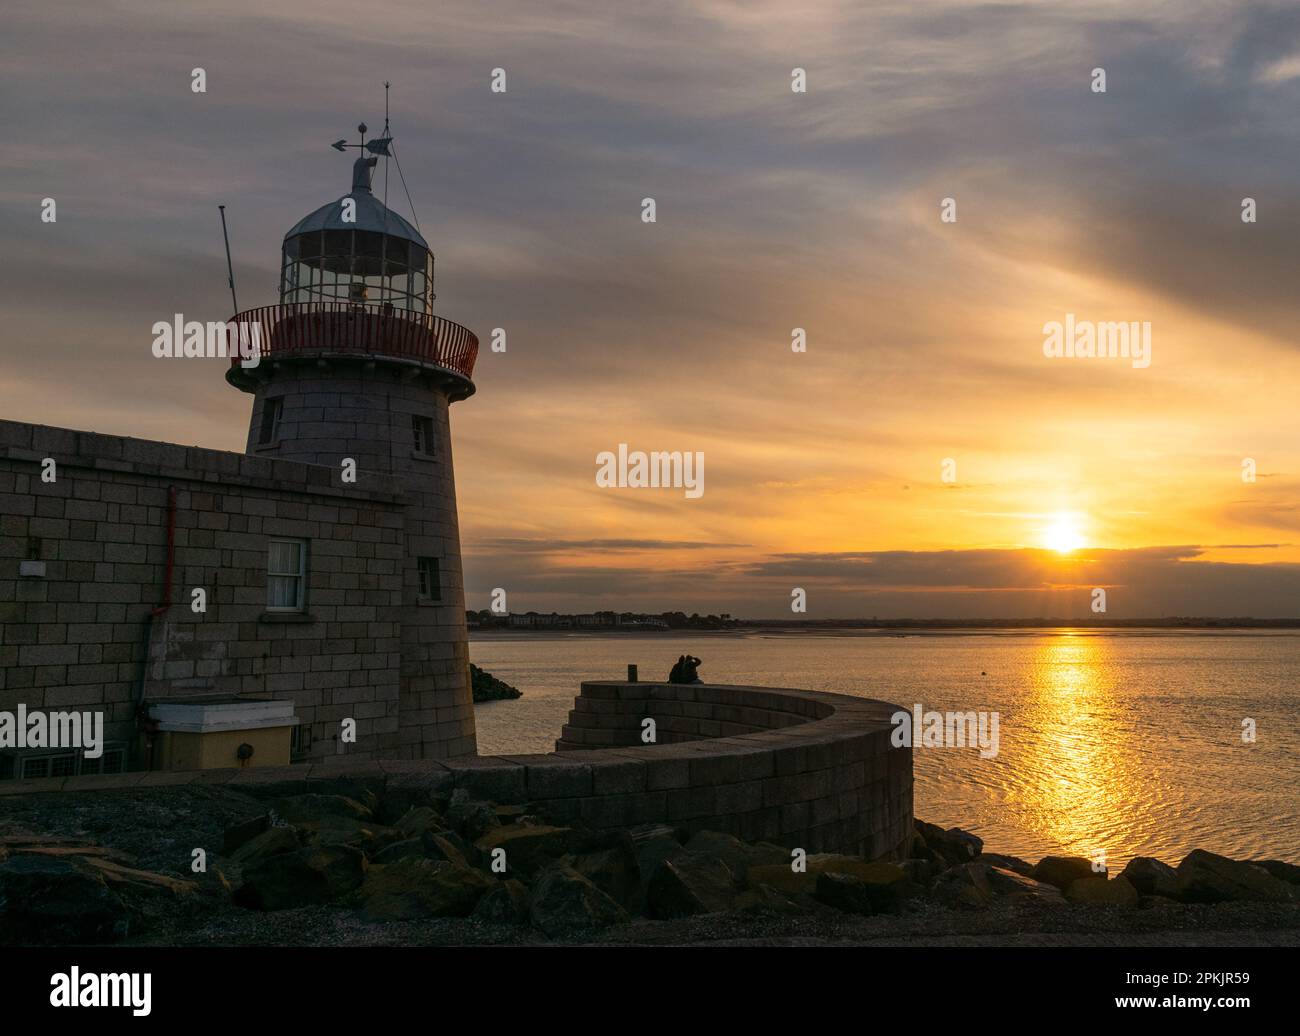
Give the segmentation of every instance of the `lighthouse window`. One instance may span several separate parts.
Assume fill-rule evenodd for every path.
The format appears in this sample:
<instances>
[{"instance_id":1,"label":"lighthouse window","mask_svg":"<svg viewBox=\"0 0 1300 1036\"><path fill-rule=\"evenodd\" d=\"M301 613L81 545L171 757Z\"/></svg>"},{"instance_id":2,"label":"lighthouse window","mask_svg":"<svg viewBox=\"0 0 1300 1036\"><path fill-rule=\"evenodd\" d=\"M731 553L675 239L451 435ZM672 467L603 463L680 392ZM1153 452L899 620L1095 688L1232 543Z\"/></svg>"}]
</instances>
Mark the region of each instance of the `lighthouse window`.
<instances>
[{"instance_id":1,"label":"lighthouse window","mask_svg":"<svg viewBox=\"0 0 1300 1036\"><path fill-rule=\"evenodd\" d=\"M419 588L419 597L431 600L441 600L438 558L429 557L419 557L418 562Z\"/></svg>"},{"instance_id":2,"label":"lighthouse window","mask_svg":"<svg viewBox=\"0 0 1300 1036\"><path fill-rule=\"evenodd\" d=\"M431 418L412 414L413 449L417 454L432 455L433 451L433 422Z\"/></svg>"},{"instance_id":3,"label":"lighthouse window","mask_svg":"<svg viewBox=\"0 0 1300 1036\"><path fill-rule=\"evenodd\" d=\"M278 438L278 430L283 408L283 400L279 398L264 399L258 444L271 444Z\"/></svg>"},{"instance_id":4,"label":"lighthouse window","mask_svg":"<svg viewBox=\"0 0 1300 1036\"><path fill-rule=\"evenodd\" d=\"M299 540L271 540L269 544L267 608L271 611L302 611L305 603L306 561L306 542Z\"/></svg>"}]
</instances>

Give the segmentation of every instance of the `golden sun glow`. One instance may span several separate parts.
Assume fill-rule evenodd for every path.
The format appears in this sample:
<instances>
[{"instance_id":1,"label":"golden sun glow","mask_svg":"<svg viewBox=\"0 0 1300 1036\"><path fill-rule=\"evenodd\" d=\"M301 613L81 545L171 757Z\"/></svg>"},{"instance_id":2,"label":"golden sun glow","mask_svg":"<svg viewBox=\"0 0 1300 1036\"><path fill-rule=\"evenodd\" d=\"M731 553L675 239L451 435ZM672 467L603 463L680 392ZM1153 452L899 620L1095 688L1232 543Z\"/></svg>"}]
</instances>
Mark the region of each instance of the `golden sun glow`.
<instances>
[{"instance_id":1,"label":"golden sun glow","mask_svg":"<svg viewBox=\"0 0 1300 1036\"><path fill-rule=\"evenodd\" d=\"M1059 553L1069 553L1085 545L1084 539L1079 527L1077 516L1062 512L1053 517L1050 525L1045 529L1043 538L1044 546Z\"/></svg>"}]
</instances>

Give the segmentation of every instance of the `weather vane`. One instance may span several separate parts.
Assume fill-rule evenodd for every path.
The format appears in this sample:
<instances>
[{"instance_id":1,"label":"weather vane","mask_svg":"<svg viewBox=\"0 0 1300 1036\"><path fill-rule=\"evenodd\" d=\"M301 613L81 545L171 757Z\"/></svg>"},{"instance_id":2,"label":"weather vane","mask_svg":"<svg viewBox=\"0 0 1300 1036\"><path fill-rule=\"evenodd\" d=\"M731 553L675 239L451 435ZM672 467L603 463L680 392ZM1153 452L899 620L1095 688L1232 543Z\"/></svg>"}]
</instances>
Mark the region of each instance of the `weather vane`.
<instances>
[{"instance_id":1,"label":"weather vane","mask_svg":"<svg viewBox=\"0 0 1300 1036\"><path fill-rule=\"evenodd\" d=\"M375 155L390 156L389 146L393 140L389 133L388 94L390 83L385 80L385 124L383 135L368 142L364 139L368 128L364 122L358 125L358 131L361 136L361 142L356 144L347 143L345 139L341 139L330 146L341 152L350 147L364 149Z\"/></svg>"}]
</instances>

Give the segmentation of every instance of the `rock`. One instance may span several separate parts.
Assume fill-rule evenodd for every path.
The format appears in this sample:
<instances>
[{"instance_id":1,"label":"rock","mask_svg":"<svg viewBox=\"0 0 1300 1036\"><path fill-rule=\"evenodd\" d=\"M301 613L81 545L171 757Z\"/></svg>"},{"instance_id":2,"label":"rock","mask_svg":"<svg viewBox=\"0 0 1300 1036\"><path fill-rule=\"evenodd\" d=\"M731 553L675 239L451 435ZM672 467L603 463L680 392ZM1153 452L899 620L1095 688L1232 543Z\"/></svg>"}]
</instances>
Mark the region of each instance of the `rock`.
<instances>
[{"instance_id":1,"label":"rock","mask_svg":"<svg viewBox=\"0 0 1300 1036\"><path fill-rule=\"evenodd\" d=\"M806 870L802 872L792 871L791 862L751 866L746 874L750 885L763 884L789 894L815 895L818 876L823 873L851 874L869 885L880 887L906 882L906 872L896 864L881 862L868 862L860 858L836 854L817 854L806 857ZM898 895L887 895L881 892L881 901L898 898Z\"/></svg>"},{"instance_id":2,"label":"rock","mask_svg":"<svg viewBox=\"0 0 1300 1036\"><path fill-rule=\"evenodd\" d=\"M968 865L974 867L986 867L985 876L990 890L995 898L1017 898L1057 904L1065 902L1060 890L1054 886L1031 878L1017 872L983 863L977 860Z\"/></svg>"},{"instance_id":3,"label":"rock","mask_svg":"<svg viewBox=\"0 0 1300 1036\"><path fill-rule=\"evenodd\" d=\"M549 863L566 854L571 828L545 825L528 826L510 825L498 827L488 831L474 842L475 847L489 859L499 856L495 850L505 850L506 875L529 879Z\"/></svg>"},{"instance_id":4,"label":"rock","mask_svg":"<svg viewBox=\"0 0 1300 1036\"><path fill-rule=\"evenodd\" d=\"M738 893L732 904L732 910L755 914L778 916L799 916L817 912L825 907L812 897L802 894L788 895L766 885L757 885Z\"/></svg>"},{"instance_id":5,"label":"rock","mask_svg":"<svg viewBox=\"0 0 1300 1036\"><path fill-rule=\"evenodd\" d=\"M529 918L529 895L525 886L517 880L509 879L498 882L480 900L472 915L476 919L489 923L502 924L526 924Z\"/></svg>"},{"instance_id":6,"label":"rock","mask_svg":"<svg viewBox=\"0 0 1300 1036\"><path fill-rule=\"evenodd\" d=\"M634 905L640 887L638 864L629 842L616 848L576 855L572 861L573 868L589 880L614 900L627 907Z\"/></svg>"},{"instance_id":7,"label":"rock","mask_svg":"<svg viewBox=\"0 0 1300 1036\"><path fill-rule=\"evenodd\" d=\"M643 882L648 882L665 859L675 853L682 851L683 847L675 837L659 833L639 841L633 840L633 847L636 857L639 875Z\"/></svg>"},{"instance_id":8,"label":"rock","mask_svg":"<svg viewBox=\"0 0 1300 1036\"><path fill-rule=\"evenodd\" d=\"M988 875L990 867L971 863L949 868L939 875L929 889L929 895L936 903L950 908L965 909L982 909L992 904L994 898Z\"/></svg>"},{"instance_id":9,"label":"rock","mask_svg":"<svg viewBox=\"0 0 1300 1036\"><path fill-rule=\"evenodd\" d=\"M745 882L749 866L756 866L788 863L791 857L789 851L769 843L747 844L727 833L711 831L701 831L693 835L685 845L686 850L714 856L723 862L738 882Z\"/></svg>"},{"instance_id":10,"label":"rock","mask_svg":"<svg viewBox=\"0 0 1300 1036\"><path fill-rule=\"evenodd\" d=\"M470 662L470 678L473 702L482 702L511 699L516 699L522 696L522 692L513 686L498 679Z\"/></svg>"},{"instance_id":11,"label":"rock","mask_svg":"<svg viewBox=\"0 0 1300 1036\"><path fill-rule=\"evenodd\" d=\"M943 869L941 864L933 858L924 859L912 859L906 860L899 864L908 880L918 885L928 885Z\"/></svg>"},{"instance_id":12,"label":"rock","mask_svg":"<svg viewBox=\"0 0 1300 1036\"><path fill-rule=\"evenodd\" d=\"M253 866L273 856L296 851L301 845L295 829L287 827L272 827L241 845L231 856L232 861L242 867Z\"/></svg>"},{"instance_id":13,"label":"rock","mask_svg":"<svg viewBox=\"0 0 1300 1036\"><path fill-rule=\"evenodd\" d=\"M1015 872L976 860L947 870L937 877L929 890L930 897L937 903L950 908L967 909L981 909L989 906L996 900L1028 901L1049 904L1064 904L1064 898L1058 888Z\"/></svg>"},{"instance_id":14,"label":"rock","mask_svg":"<svg viewBox=\"0 0 1300 1036\"><path fill-rule=\"evenodd\" d=\"M1300 885L1300 866L1282 861L1271 860L1263 861L1250 861L1266 870L1275 878L1293 885Z\"/></svg>"},{"instance_id":15,"label":"rock","mask_svg":"<svg viewBox=\"0 0 1300 1036\"><path fill-rule=\"evenodd\" d=\"M441 816L429 806L413 807L392 826L407 838L418 837L426 831L439 831L444 829L446 825Z\"/></svg>"},{"instance_id":16,"label":"rock","mask_svg":"<svg viewBox=\"0 0 1300 1036\"><path fill-rule=\"evenodd\" d=\"M1095 875L1074 880L1065 891L1065 898L1071 902L1129 907L1136 907L1140 901L1137 889L1123 874L1110 881L1105 875Z\"/></svg>"},{"instance_id":17,"label":"rock","mask_svg":"<svg viewBox=\"0 0 1300 1036\"><path fill-rule=\"evenodd\" d=\"M1237 861L1202 850L1194 850L1178 865L1180 899L1186 902L1210 903L1232 901L1290 902L1300 899L1300 895L1294 886L1273 876L1267 869L1252 863Z\"/></svg>"},{"instance_id":18,"label":"rock","mask_svg":"<svg viewBox=\"0 0 1300 1036\"><path fill-rule=\"evenodd\" d=\"M1175 899L1180 895L1179 877L1175 869L1157 859L1148 857L1134 857L1129 861L1121 875L1143 896L1158 896Z\"/></svg>"},{"instance_id":19,"label":"rock","mask_svg":"<svg viewBox=\"0 0 1300 1036\"><path fill-rule=\"evenodd\" d=\"M188 897L197 891L198 885L194 882L126 866L105 858L94 856L80 858L83 864L100 875L108 887L124 896L140 896L148 898L162 898L169 901Z\"/></svg>"},{"instance_id":20,"label":"rock","mask_svg":"<svg viewBox=\"0 0 1300 1036\"><path fill-rule=\"evenodd\" d=\"M875 912L872 898L867 885L858 878L850 874L823 872L817 876L816 897L821 903L843 912L867 916Z\"/></svg>"},{"instance_id":21,"label":"rock","mask_svg":"<svg viewBox=\"0 0 1300 1036\"><path fill-rule=\"evenodd\" d=\"M108 888L103 877L74 859L13 852L0 866L0 945L68 945L115 942L126 937L130 926L128 909L119 896Z\"/></svg>"},{"instance_id":22,"label":"rock","mask_svg":"<svg viewBox=\"0 0 1300 1036\"><path fill-rule=\"evenodd\" d=\"M950 866L955 866L969 862L982 852L983 843L981 839L959 828L944 829L920 820L914 820L915 832L920 838L925 847L933 857ZM926 858L914 847L911 855L917 858Z\"/></svg>"},{"instance_id":23,"label":"rock","mask_svg":"<svg viewBox=\"0 0 1300 1036\"><path fill-rule=\"evenodd\" d=\"M224 829L222 855L230 855L252 839L268 830L270 825L269 815L263 814L230 826Z\"/></svg>"},{"instance_id":24,"label":"rock","mask_svg":"<svg viewBox=\"0 0 1300 1036\"><path fill-rule=\"evenodd\" d=\"M1081 857L1046 856L1034 868L1031 876L1038 881L1053 885L1065 892L1073 881L1097 876L1105 872L1094 872L1092 862Z\"/></svg>"},{"instance_id":25,"label":"rock","mask_svg":"<svg viewBox=\"0 0 1300 1036\"><path fill-rule=\"evenodd\" d=\"M711 854L681 850L663 860L648 883L646 891L646 903L649 916L659 919L670 919L724 911L731 907L735 896L735 888L731 872L721 860Z\"/></svg>"},{"instance_id":26,"label":"rock","mask_svg":"<svg viewBox=\"0 0 1300 1036\"><path fill-rule=\"evenodd\" d=\"M380 850L369 858L372 864L378 866L385 866L403 859L420 858L426 858L423 838L409 838L401 841L392 843Z\"/></svg>"},{"instance_id":27,"label":"rock","mask_svg":"<svg viewBox=\"0 0 1300 1036\"><path fill-rule=\"evenodd\" d=\"M1034 865L1020 858L994 853L981 853L976 857L974 862L982 863L1021 875L1029 878L1033 878Z\"/></svg>"},{"instance_id":28,"label":"rock","mask_svg":"<svg viewBox=\"0 0 1300 1036\"><path fill-rule=\"evenodd\" d=\"M331 902L355 890L364 880L367 863L364 854L357 848L345 845L315 845L304 847L293 852L271 856L243 869L243 883L235 895L236 903L256 909L271 911Z\"/></svg>"},{"instance_id":29,"label":"rock","mask_svg":"<svg viewBox=\"0 0 1300 1036\"><path fill-rule=\"evenodd\" d=\"M493 888L494 882L482 872L446 862L422 859L403 859L387 866L373 868L367 875L359 896L365 916L372 920L411 920L435 917L466 917L473 913L480 900Z\"/></svg>"},{"instance_id":30,"label":"rock","mask_svg":"<svg viewBox=\"0 0 1300 1036\"><path fill-rule=\"evenodd\" d=\"M434 832L427 831L422 834L420 841L425 857L442 860L460 866L469 866L469 850L459 836L450 831Z\"/></svg>"},{"instance_id":31,"label":"rock","mask_svg":"<svg viewBox=\"0 0 1300 1036\"><path fill-rule=\"evenodd\" d=\"M560 863L545 870L538 878L531 891L529 909L531 923L549 936L554 937L586 929L598 928L627 921L629 916L618 904L570 866Z\"/></svg>"},{"instance_id":32,"label":"rock","mask_svg":"<svg viewBox=\"0 0 1300 1036\"><path fill-rule=\"evenodd\" d=\"M475 841L489 831L499 826L500 823L491 804L471 798L468 792L463 788L458 788L452 793L446 813L448 821L458 832L471 841Z\"/></svg>"},{"instance_id":33,"label":"rock","mask_svg":"<svg viewBox=\"0 0 1300 1036\"><path fill-rule=\"evenodd\" d=\"M303 821L313 820L327 816L341 817L356 820L373 820L372 810L355 799L340 795L304 794L271 800L270 807L274 816L288 823L296 825Z\"/></svg>"},{"instance_id":34,"label":"rock","mask_svg":"<svg viewBox=\"0 0 1300 1036\"><path fill-rule=\"evenodd\" d=\"M373 822L335 815L326 815L312 819L297 822L294 826L298 831L304 843L310 845L345 845L359 849L370 855L376 854L386 846L402 840L402 834L396 830Z\"/></svg>"}]
</instances>

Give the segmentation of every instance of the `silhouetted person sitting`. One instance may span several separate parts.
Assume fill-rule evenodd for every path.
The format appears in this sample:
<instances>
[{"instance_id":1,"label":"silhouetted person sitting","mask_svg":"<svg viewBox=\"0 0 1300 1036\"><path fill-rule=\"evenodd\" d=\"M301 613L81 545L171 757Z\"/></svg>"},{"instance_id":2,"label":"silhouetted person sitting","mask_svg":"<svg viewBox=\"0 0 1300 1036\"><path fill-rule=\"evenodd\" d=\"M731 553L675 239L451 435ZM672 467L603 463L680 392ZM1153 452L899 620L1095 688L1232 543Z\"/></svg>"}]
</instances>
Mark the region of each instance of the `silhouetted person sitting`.
<instances>
[{"instance_id":1,"label":"silhouetted person sitting","mask_svg":"<svg viewBox=\"0 0 1300 1036\"><path fill-rule=\"evenodd\" d=\"M684 655L679 657L677 663L673 666L667 682L674 684L695 684L702 683L698 675L698 667L702 661L694 656Z\"/></svg>"}]
</instances>

